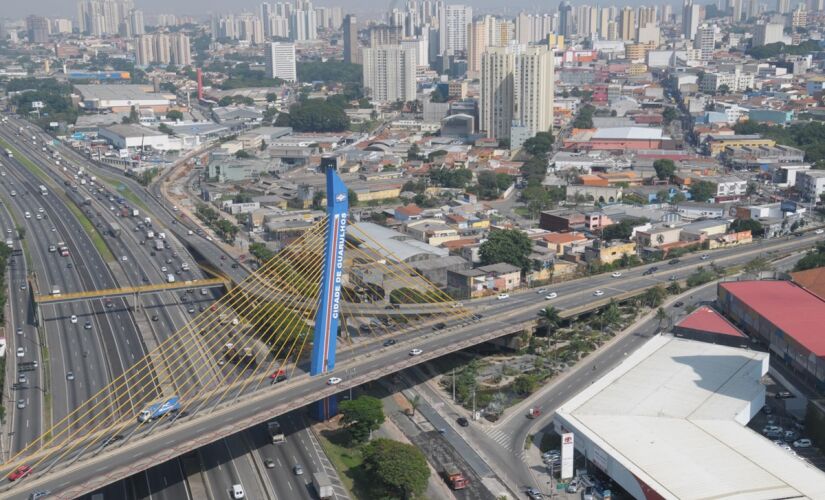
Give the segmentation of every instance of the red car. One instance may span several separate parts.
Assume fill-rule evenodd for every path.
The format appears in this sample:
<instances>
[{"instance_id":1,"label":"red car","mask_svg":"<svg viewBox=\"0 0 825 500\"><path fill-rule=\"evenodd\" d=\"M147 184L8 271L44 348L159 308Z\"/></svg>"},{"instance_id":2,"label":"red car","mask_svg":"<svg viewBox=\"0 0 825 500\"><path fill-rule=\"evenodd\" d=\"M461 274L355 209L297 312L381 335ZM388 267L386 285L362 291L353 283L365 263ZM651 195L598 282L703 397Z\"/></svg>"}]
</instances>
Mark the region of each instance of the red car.
<instances>
[{"instance_id":1,"label":"red car","mask_svg":"<svg viewBox=\"0 0 825 500\"><path fill-rule=\"evenodd\" d=\"M17 468L8 475L7 477L10 482L20 479L28 475L32 471L32 467L28 465L22 465Z\"/></svg>"},{"instance_id":2,"label":"red car","mask_svg":"<svg viewBox=\"0 0 825 500\"><path fill-rule=\"evenodd\" d=\"M270 374L270 379L272 379L273 383L276 383L287 379L287 375L285 370L284 369L280 369L271 375Z\"/></svg>"}]
</instances>

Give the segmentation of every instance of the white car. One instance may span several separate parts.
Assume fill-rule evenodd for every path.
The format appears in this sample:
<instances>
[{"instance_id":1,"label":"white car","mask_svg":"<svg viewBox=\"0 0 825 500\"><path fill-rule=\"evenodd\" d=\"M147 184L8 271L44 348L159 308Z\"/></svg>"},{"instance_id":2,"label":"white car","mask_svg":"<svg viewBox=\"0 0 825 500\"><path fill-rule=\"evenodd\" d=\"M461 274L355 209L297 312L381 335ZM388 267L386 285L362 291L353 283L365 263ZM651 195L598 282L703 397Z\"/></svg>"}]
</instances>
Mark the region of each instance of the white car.
<instances>
[{"instance_id":1,"label":"white car","mask_svg":"<svg viewBox=\"0 0 825 500\"><path fill-rule=\"evenodd\" d=\"M125 255L121 257L121 261L123 262L127 262L128 260L127 255L126 257Z\"/></svg>"},{"instance_id":2,"label":"white car","mask_svg":"<svg viewBox=\"0 0 825 500\"><path fill-rule=\"evenodd\" d=\"M704 254L701 256L701 260L706 260L710 257L709 256L708 254Z\"/></svg>"},{"instance_id":3,"label":"white car","mask_svg":"<svg viewBox=\"0 0 825 500\"><path fill-rule=\"evenodd\" d=\"M76 324L78 321L78 319L76 315L71 315L70 320L72 324Z\"/></svg>"},{"instance_id":4,"label":"white car","mask_svg":"<svg viewBox=\"0 0 825 500\"><path fill-rule=\"evenodd\" d=\"M409 355L412 356L417 356L422 354L423 352L423 350L418 348L415 348L410 351L409 350Z\"/></svg>"},{"instance_id":5,"label":"white car","mask_svg":"<svg viewBox=\"0 0 825 500\"><path fill-rule=\"evenodd\" d=\"M601 290L597 290L592 294L595 296L603 296L604 294L605 293Z\"/></svg>"},{"instance_id":6,"label":"white car","mask_svg":"<svg viewBox=\"0 0 825 500\"><path fill-rule=\"evenodd\" d=\"M24 215L24 216L26 219L30 219L31 217L31 213L27 211L26 211Z\"/></svg>"},{"instance_id":7,"label":"white car","mask_svg":"<svg viewBox=\"0 0 825 500\"><path fill-rule=\"evenodd\" d=\"M823 229L817 229L814 233L818 235L825 234L825 230Z\"/></svg>"},{"instance_id":8,"label":"white car","mask_svg":"<svg viewBox=\"0 0 825 500\"><path fill-rule=\"evenodd\" d=\"M503 293L501 294L499 294L497 298L499 299L497 300L503 300L509 298L509 294Z\"/></svg>"},{"instance_id":9,"label":"white car","mask_svg":"<svg viewBox=\"0 0 825 500\"><path fill-rule=\"evenodd\" d=\"M342 379L338 377L330 377L327 381L327 385L336 385L342 382Z\"/></svg>"},{"instance_id":10,"label":"white car","mask_svg":"<svg viewBox=\"0 0 825 500\"><path fill-rule=\"evenodd\" d=\"M40 207L38 208L38 212L42 214L43 212L44 214L44 208Z\"/></svg>"},{"instance_id":11,"label":"white car","mask_svg":"<svg viewBox=\"0 0 825 500\"><path fill-rule=\"evenodd\" d=\"M558 294L556 292L552 292L545 296L545 300L551 300L557 298Z\"/></svg>"},{"instance_id":12,"label":"white car","mask_svg":"<svg viewBox=\"0 0 825 500\"><path fill-rule=\"evenodd\" d=\"M18 357L24 357L25 354L24 349L23 347L18 347L16 351L17 358Z\"/></svg>"},{"instance_id":13,"label":"white car","mask_svg":"<svg viewBox=\"0 0 825 500\"><path fill-rule=\"evenodd\" d=\"M235 500L239 500L244 498L245 497L245 493L243 488L241 484L233 484L231 489L232 497Z\"/></svg>"},{"instance_id":14,"label":"white car","mask_svg":"<svg viewBox=\"0 0 825 500\"><path fill-rule=\"evenodd\" d=\"M797 440L793 442L793 446L796 448L807 448L812 446L812 443L810 439L806 438L802 438Z\"/></svg>"},{"instance_id":15,"label":"white car","mask_svg":"<svg viewBox=\"0 0 825 500\"><path fill-rule=\"evenodd\" d=\"M161 269L161 271L165 273L167 272L167 268L166 266L162 266Z\"/></svg>"},{"instance_id":16,"label":"white car","mask_svg":"<svg viewBox=\"0 0 825 500\"><path fill-rule=\"evenodd\" d=\"M542 288L538 290L537 293L541 295L547 293L547 290L544 288Z\"/></svg>"},{"instance_id":17,"label":"white car","mask_svg":"<svg viewBox=\"0 0 825 500\"><path fill-rule=\"evenodd\" d=\"M617 271L618 272L613 272L612 275L613 278L618 278L622 276L622 273Z\"/></svg>"}]
</instances>

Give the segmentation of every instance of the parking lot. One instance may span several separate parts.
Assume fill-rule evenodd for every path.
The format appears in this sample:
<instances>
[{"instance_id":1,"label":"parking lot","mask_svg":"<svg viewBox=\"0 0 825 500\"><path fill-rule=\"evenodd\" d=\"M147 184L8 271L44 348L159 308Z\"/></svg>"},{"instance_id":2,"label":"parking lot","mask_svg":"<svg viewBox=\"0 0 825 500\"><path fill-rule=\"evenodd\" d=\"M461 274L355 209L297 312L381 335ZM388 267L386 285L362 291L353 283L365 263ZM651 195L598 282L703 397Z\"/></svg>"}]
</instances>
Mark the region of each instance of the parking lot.
<instances>
[{"instance_id":1,"label":"parking lot","mask_svg":"<svg viewBox=\"0 0 825 500\"><path fill-rule=\"evenodd\" d=\"M798 411L798 416L794 415L790 409L803 405L786 390L767 375L765 382L767 390L766 395L766 405L752 420L749 424L750 428L787 449L791 453L825 472L825 455L813 445L809 447L794 446L795 441L799 444L799 440L807 438L804 425L804 410ZM771 429L771 425L782 430Z\"/></svg>"}]
</instances>

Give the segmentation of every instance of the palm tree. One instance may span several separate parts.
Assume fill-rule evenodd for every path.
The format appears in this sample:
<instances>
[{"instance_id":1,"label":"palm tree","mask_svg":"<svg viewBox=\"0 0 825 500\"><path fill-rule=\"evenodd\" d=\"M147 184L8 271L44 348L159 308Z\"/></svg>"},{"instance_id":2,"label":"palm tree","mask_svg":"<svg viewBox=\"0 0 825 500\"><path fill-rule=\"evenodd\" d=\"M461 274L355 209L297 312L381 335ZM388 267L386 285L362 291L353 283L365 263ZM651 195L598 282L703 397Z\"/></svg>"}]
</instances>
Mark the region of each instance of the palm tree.
<instances>
[{"instance_id":1,"label":"palm tree","mask_svg":"<svg viewBox=\"0 0 825 500\"><path fill-rule=\"evenodd\" d=\"M669 319L669 317L666 311L661 307L659 307L656 312L656 316L655 316L658 322L658 328L661 330L663 324L667 322Z\"/></svg>"},{"instance_id":2,"label":"palm tree","mask_svg":"<svg viewBox=\"0 0 825 500\"><path fill-rule=\"evenodd\" d=\"M544 310L542 321L544 325L548 331L558 328L561 321L558 310L552 306L547 306Z\"/></svg>"},{"instance_id":3,"label":"palm tree","mask_svg":"<svg viewBox=\"0 0 825 500\"><path fill-rule=\"evenodd\" d=\"M416 394L409 401L410 406L413 413L409 416L414 416L418 407L420 406L421 402L421 400L420 395Z\"/></svg>"}]
</instances>

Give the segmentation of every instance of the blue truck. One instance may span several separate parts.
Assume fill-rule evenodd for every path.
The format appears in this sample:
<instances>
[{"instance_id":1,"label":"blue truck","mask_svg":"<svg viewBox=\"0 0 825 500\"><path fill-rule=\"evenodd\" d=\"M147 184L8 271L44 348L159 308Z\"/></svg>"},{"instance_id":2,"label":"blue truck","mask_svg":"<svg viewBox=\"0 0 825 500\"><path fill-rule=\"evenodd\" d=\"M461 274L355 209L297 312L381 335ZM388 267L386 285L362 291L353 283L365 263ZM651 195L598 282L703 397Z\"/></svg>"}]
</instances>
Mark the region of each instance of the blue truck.
<instances>
[{"instance_id":1,"label":"blue truck","mask_svg":"<svg viewBox=\"0 0 825 500\"><path fill-rule=\"evenodd\" d=\"M180 408L179 400L178 396L172 396L164 401L156 403L141 412L137 417L138 421L142 423L160 418L168 414L177 412Z\"/></svg>"}]
</instances>

